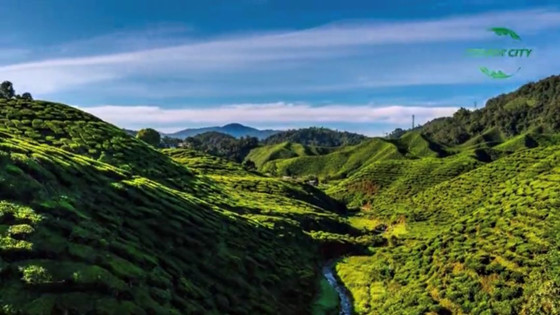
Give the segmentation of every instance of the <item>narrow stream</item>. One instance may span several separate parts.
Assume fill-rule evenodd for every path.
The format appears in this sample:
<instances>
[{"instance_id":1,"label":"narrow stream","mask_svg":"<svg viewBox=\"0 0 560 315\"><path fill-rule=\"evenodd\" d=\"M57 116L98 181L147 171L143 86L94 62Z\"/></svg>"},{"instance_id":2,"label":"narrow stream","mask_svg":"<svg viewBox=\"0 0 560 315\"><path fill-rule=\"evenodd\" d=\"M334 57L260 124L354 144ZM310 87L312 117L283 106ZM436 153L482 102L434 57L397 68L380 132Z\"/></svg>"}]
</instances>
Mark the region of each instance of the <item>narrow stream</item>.
<instances>
[{"instance_id":1,"label":"narrow stream","mask_svg":"<svg viewBox=\"0 0 560 315\"><path fill-rule=\"evenodd\" d=\"M352 315L352 305L350 297L349 297L345 288L342 284L340 284L334 274L334 265L337 261L331 261L324 265L322 271L324 276L330 285L335 289L339 296L340 302L340 315Z\"/></svg>"}]
</instances>

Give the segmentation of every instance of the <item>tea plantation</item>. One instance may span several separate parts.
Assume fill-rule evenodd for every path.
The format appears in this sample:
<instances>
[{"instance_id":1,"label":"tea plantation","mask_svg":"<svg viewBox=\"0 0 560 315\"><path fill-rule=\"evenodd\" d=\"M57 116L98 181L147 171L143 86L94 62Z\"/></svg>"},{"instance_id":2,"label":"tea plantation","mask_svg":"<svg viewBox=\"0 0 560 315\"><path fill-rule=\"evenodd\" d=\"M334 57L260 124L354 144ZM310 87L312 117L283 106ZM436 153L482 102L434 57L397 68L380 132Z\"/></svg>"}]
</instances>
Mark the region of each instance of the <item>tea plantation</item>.
<instances>
[{"instance_id":1,"label":"tea plantation","mask_svg":"<svg viewBox=\"0 0 560 315\"><path fill-rule=\"evenodd\" d=\"M310 237L310 232L326 228L328 233L351 228L335 214L345 209L323 194L310 191L311 187L252 175L236 165L220 162L215 173L209 174L204 167L189 169L181 158L173 154L177 161L112 126L78 110L64 105L40 101L10 100L1 104L0 151L0 302L1 312L10 314L81 313L217 313L305 313L310 309L318 277L318 243ZM223 184L214 179L221 172L228 175ZM233 175L247 178L243 181L232 180Z\"/></svg>"},{"instance_id":2,"label":"tea plantation","mask_svg":"<svg viewBox=\"0 0 560 315\"><path fill-rule=\"evenodd\" d=\"M352 134L333 133L320 128L285 132L251 150L243 164L188 148L156 148L95 117L63 104L19 98L0 101L0 314L337 314L338 296L321 276L321 266L333 263L339 282L347 288L357 314L560 314L560 77L554 76L489 100L486 107L477 111L461 109L451 117L436 119L423 126L385 138L368 138Z\"/></svg>"}]
</instances>

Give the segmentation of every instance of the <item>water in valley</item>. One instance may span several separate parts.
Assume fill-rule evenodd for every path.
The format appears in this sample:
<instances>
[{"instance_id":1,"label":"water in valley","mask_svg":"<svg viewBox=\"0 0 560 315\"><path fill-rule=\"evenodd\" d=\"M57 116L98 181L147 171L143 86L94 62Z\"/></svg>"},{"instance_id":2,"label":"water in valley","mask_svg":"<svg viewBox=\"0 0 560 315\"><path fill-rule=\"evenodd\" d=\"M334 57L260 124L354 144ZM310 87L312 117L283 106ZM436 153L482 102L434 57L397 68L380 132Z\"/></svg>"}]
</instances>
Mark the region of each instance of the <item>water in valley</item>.
<instances>
[{"instance_id":1,"label":"water in valley","mask_svg":"<svg viewBox=\"0 0 560 315\"><path fill-rule=\"evenodd\" d=\"M351 300L346 290L342 284L338 280L334 274L334 266L335 262L329 262L323 266L322 272L324 276L330 285L335 289L338 294L340 301L340 315L352 315L352 305Z\"/></svg>"}]
</instances>

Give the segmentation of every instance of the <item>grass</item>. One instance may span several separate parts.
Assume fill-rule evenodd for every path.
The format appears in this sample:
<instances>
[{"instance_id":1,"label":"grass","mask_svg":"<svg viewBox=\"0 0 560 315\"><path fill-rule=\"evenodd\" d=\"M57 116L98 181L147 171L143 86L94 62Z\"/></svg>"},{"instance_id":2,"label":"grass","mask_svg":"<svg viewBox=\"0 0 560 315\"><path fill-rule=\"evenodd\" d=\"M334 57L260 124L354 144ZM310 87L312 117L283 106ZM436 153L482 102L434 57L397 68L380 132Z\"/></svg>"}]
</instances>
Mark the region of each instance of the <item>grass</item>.
<instances>
[{"instance_id":1,"label":"grass","mask_svg":"<svg viewBox=\"0 0 560 315\"><path fill-rule=\"evenodd\" d=\"M317 296L316 300L314 302L311 312L314 315L336 314L339 307L339 298L338 294L334 288L330 285L326 279L321 279L319 284L320 286Z\"/></svg>"}]
</instances>

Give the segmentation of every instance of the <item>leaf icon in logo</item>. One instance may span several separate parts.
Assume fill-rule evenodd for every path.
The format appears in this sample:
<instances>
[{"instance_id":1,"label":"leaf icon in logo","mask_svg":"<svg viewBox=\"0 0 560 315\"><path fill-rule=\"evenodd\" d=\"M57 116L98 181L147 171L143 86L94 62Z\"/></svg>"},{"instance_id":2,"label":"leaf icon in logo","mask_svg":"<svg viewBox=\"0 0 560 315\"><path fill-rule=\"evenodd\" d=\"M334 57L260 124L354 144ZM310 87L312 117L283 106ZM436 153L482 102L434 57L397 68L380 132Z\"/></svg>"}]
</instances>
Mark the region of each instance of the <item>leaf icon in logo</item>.
<instances>
[{"instance_id":1,"label":"leaf icon in logo","mask_svg":"<svg viewBox=\"0 0 560 315\"><path fill-rule=\"evenodd\" d=\"M491 70L485 67L480 67L480 71L490 77L491 77L495 79L503 79L508 78L512 76L520 70L522 68L518 68L515 73L509 74L507 74L500 70L497 71Z\"/></svg>"},{"instance_id":2,"label":"leaf icon in logo","mask_svg":"<svg viewBox=\"0 0 560 315\"><path fill-rule=\"evenodd\" d=\"M521 40L520 36L512 30L507 28L501 27L494 27L487 30L492 31L497 35L500 36L510 36L512 39L517 40Z\"/></svg>"}]
</instances>

